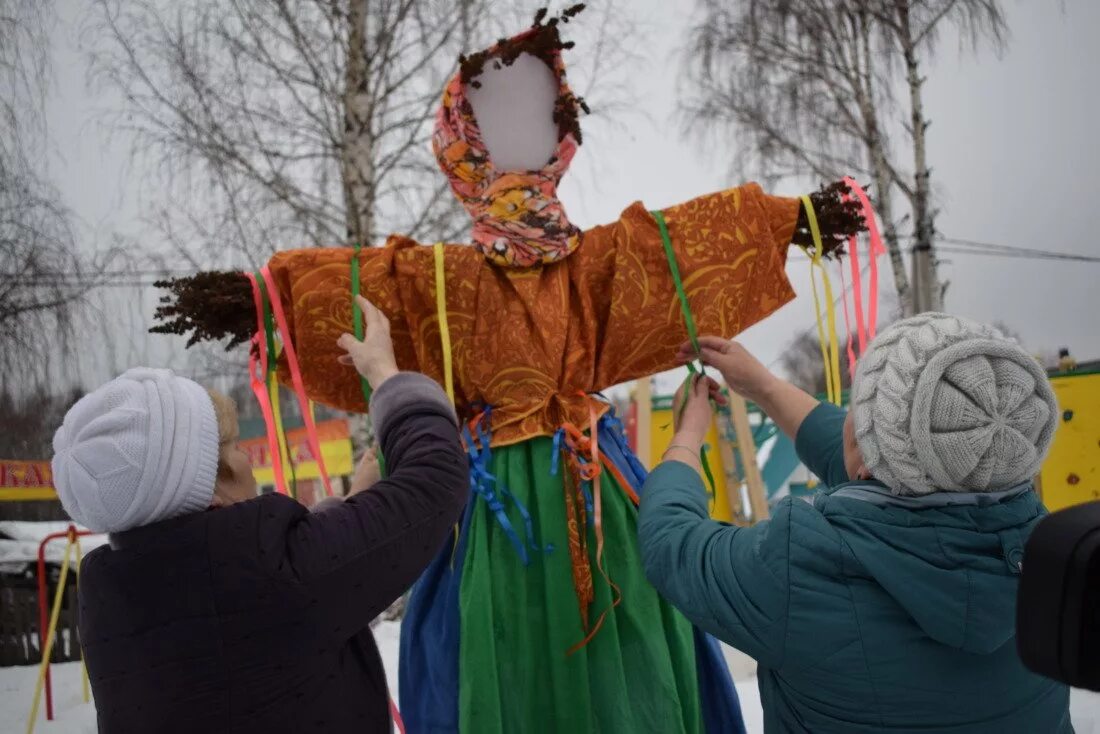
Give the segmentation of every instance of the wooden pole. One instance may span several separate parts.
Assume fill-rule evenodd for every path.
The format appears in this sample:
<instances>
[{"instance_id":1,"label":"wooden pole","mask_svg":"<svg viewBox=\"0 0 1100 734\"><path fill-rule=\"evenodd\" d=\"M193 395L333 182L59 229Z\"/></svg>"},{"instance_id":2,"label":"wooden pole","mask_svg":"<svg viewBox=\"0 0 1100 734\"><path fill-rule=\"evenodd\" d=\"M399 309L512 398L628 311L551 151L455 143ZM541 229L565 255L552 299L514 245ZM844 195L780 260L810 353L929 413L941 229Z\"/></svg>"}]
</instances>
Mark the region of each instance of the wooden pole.
<instances>
[{"instance_id":1,"label":"wooden pole","mask_svg":"<svg viewBox=\"0 0 1100 734\"><path fill-rule=\"evenodd\" d=\"M742 478L738 471L738 459L736 455L736 441L733 431L732 421L729 413L721 409L715 416L718 440L718 446L725 477L725 485L731 516L731 521L738 525L746 525L746 511L742 504L742 496L741 492Z\"/></svg>"},{"instance_id":2,"label":"wooden pole","mask_svg":"<svg viewBox=\"0 0 1100 734\"><path fill-rule=\"evenodd\" d=\"M648 470L653 469L652 460L652 436L651 432L652 402L651 378L647 377L635 381L634 399L636 406L636 454L641 463Z\"/></svg>"},{"instance_id":3,"label":"wooden pole","mask_svg":"<svg viewBox=\"0 0 1100 734\"><path fill-rule=\"evenodd\" d=\"M730 390L729 399L731 417L744 471L753 523L768 519L769 515L766 493L756 459L755 446L745 400Z\"/></svg>"}]
</instances>

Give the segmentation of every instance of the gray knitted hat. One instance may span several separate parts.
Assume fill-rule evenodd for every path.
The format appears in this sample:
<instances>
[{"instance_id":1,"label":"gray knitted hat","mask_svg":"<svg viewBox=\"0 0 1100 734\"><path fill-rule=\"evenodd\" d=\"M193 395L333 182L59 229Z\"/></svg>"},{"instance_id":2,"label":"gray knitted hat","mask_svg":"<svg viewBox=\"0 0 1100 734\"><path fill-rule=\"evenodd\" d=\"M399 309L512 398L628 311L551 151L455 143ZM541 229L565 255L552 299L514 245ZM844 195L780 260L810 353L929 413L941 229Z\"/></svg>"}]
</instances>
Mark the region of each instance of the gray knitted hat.
<instances>
[{"instance_id":1,"label":"gray knitted hat","mask_svg":"<svg viewBox=\"0 0 1100 734\"><path fill-rule=\"evenodd\" d=\"M858 363L851 398L855 435L868 470L896 494L923 495L939 491L978 492L1004 490L1035 477L1049 448L1057 422L1058 405L1044 370L1033 357L993 327L945 314L927 313L895 323L876 336Z\"/></svg>"}]
</instances>

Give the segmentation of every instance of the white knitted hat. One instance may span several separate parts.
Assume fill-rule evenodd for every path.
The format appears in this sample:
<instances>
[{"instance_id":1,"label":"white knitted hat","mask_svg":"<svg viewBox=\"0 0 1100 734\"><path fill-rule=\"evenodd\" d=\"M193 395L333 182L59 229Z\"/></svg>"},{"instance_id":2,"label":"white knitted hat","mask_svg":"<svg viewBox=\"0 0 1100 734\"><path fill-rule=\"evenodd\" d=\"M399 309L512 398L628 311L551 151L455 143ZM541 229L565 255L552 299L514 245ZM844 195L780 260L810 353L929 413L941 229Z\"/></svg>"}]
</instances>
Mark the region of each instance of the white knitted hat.
<instances>
[{"instance_id":1,"label":"white knitted hat","mask_svg":"<svg viewBox=\"0 0 1100 734\"><path fill-rule=\"evenodd\" d=\"M55 453L52 463L54 484L66 512L80 524L95 532L119 532L209 507L212 500L219 455L219 433L213 403L205 390L193 381L178 377L168 370L137 368L129 371L82 398L70 409L52 441Z\"/></svg>"},{"instance_id":2,"label":"white knitted hat","mask_svg":"<svg viewBox=\"0 0 1100 734\"><path fill-rule=\"evenodd\" d=\"M894 323L878 335L858 363L850 401L856 439L870 473L898 494L921 495L939 491L968 492L998 491L1034 478L1049 448L1057 424L1058 404L1044 370L1032 356L993 327L941 313L927 313Z\"/></svg>"}]
</instances>

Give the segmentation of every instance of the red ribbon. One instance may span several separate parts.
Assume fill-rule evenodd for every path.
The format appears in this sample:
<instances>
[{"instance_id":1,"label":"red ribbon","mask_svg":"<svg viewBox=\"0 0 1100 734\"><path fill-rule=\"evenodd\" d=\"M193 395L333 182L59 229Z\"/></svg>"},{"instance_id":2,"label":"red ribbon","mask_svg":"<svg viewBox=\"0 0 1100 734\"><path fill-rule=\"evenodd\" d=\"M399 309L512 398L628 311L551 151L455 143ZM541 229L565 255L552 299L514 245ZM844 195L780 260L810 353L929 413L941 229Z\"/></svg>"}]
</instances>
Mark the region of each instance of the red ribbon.
<instances>
[{"instance_id":1,"label":"red ribbon","mask_svg":"<svg viewBox=\"0 0 1100 734\"><path fill-rule=\"evenodd\" d=\"M405 734L405 729L403 721L397 706L392 697L389 700L390 711L396 728L399 734Z\"/></svg>"},{"instance_id":2,"label":"red ribbon","mask_svg":"<svg viewBox=\"0 0 1100 734\"><path fill-rule=\"evenodd\" d=\"M258 328L252 339L252 347L249 354L249 368L250 386L258 401L264 422L269 453L273 466L276 491L281 494L288 494L278 442L273 410L265 379L268 372L269 356L267 350L267 343L264 335L262 294L255 276L250 273L245 273L252 287L253 297L257 315Z\"/></svg>"},{"instance_id":3,"label":"red ribbon","mask_svg":"<svg viewBox=\"0 0 1100 734\"><path fill-rule=\"evenodd\" d=\"M251 386L259 402L265 424L269 449L272 456L277 491L287 494L274 424L273 412L263 376L267 375L268 357L264 334L262 297L256 277L250 273L245 273L252 286L258 322L258 329L252 340L255 349L250 351L249 368ZM272 309L285 349L294 387L306 424L307 440L316 459L319 471L328 496L332 496L333 492L320 449L317 431L309 406L294 347L290 338L290 333L274 281L268 268L264 267L261 272L271 298ZM405 734L405 728L399 709L391 696L389 706L392 719L399 734Z\"/></svg>"},{"instance_id":4,"label":"red ribbon","mask_svg":"<svg viewBox=\"0 0 1100 734\"><path fill-rule=\"evenodd\" d=\"M289 327L274 279L271 274L269 267L265 266L260 271L266 285L280 338L283 344L294 390L304 419L308 444L317 462L319 472L323 485L328 496L333 496L333 491L320 448L317 429L309 405L309 399L306 393L295 349L292 341Z\"/></svg>"}]
</instances>

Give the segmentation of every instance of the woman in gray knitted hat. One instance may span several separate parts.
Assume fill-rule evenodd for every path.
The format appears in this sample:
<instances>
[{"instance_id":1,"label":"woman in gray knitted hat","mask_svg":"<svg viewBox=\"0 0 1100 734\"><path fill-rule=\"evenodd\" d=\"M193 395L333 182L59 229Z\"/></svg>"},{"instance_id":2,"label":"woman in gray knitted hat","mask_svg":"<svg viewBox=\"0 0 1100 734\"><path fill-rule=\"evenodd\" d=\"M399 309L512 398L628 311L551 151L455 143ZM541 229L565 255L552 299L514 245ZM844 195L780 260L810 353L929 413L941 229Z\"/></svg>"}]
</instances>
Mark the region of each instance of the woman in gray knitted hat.
<instances>
[{"instance_id":1,"label":"woman in gray knitted hat","mask_svg":"<svg viewBox=\"0 0 1100 734\"><path fill-rule=\"evenodd\" d=\"M710 521L697 457L711 419L710 381L698 380L678 397L687 401L665 459L647 480L642 497L639 528L644 565L650 581L693 622L758 660L766 732L919 732L1057 734L1071 732L1067 687L1029 673L1018 660L1014 636L1016 591L1026 539L1045 511L1031 484L1051 443L1058 416L1056 400L1042 369L1032 357L993 328L944 314L926 314L896 323L879 334L857 366L849 411L819 401L773 374L738 344L710 336L701 339L703 361L720 371L731 388L759 405L795 443L800 458L823 482L812 504L787 497L776 506L772 519L744 529Z\"/></svg>"}]
</instances>

